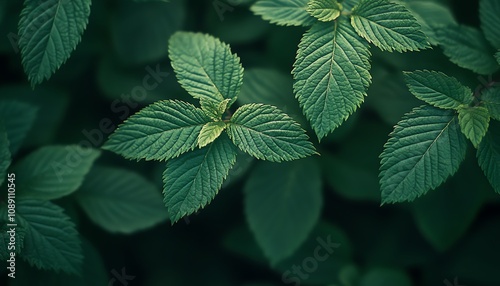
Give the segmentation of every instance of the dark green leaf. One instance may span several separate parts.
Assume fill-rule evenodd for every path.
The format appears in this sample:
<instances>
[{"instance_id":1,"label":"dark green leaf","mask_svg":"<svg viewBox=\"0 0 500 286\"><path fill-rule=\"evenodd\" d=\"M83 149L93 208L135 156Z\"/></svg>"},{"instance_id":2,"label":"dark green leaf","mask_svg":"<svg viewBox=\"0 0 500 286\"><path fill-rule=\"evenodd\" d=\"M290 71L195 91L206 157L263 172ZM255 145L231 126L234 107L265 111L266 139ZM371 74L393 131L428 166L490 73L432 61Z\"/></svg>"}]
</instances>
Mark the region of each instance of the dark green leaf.
<instances>
[{"instance_id":1,"label":"dark green leaf","mask_svg":"<svg viewBox=\"0 0 500 286\"><path fill-rule=\"evenodd\" d=\"M15 155L21 146L28 132L32 126L36 118L37 112L37 108L28 104L15 101L5 100L0 102L0 122L3 123L10 144L9 148L12 155ZM21 114L24 116L19 116Z\"/></svg>"},{"instance_id":2,"label":"dark green leaf","mask_svg":"<svg viewBox=\"0 0 500 286\"><path fill-rule=\"evenodd\" d=\"M477 156L478 162L485 174L493 188L496 192L500 194L500 132L498 132L500 129L500 123L492 120L490 129L480 144L477 152Z\"/></svg>"},{"instance_id":3,"label":"dark green leaf","mask_svg":"<svg viewBox=\"0 0 500 286\"><path fill-rule=\"evenodd\" d=\"M500 48L500 2L496 0L481 0L479 7L479 12L481 23L481 28L487 40L496 48Z\"/></svg>"}]
</instances>

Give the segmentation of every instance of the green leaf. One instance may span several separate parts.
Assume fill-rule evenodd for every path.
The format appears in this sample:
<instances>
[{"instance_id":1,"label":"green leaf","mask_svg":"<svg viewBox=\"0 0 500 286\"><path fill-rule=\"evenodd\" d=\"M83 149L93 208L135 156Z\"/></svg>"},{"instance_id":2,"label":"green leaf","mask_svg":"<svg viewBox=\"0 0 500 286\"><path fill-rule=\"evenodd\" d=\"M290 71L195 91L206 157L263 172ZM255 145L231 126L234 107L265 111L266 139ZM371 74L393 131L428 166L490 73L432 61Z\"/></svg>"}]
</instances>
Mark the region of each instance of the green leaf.
<instances>
[{"instance_id":1,"label":"green leaf","mask_svg":"<svg viewBox=\"0 0 500 286\"><path fill-rule=\"evenodd\" d=\"M307 238L319 219L322 206L322 192L321 173L317 162L311 158L291 162L279 163L261 162L250 175L244 188L245 196L245 214L250 227L258 243L271 263L274 264L292 255Z\"/></svg>"},{"instance_id":2,"label":"green leaf","mask_svg":"<svg viewBox=\"0 0 500 286\"><path fill-rule=\"evenodd\" d=\"M236 146L245 152L259 159L277 162L295 160L316 154L315 149L312 143L308 141L308 137L298 123L280 110L273 106L260 104L248 104L242 106L235 112L230 121L227 128L229 136Z\"/></svg>"},{"instance_id":3,"label":"green leaf","mask_svg":"<svg viewBox=\"0 0 500 286\"><path fill-rule=\"evenodd\" d=\"M11 154L9 150L9 142L7 136L7 134L3 126L0 123L0 186L2 185L5 179L8 167L10 166L12 158L11 159Z\"/></svg>"},{"instance_id":4,"label":"green leaf","mask_svg":"<svg viewBox=\"0 0 500 286\"><path fill-rule=\"evenodd\" d=\"M130 233L145 229L157 224L167 219L167 211L162 202L162 197L161 193L156 186L137 173L122 169L108 167L94 166L79 190L76 194L77 201L92 221L109 232Z\"/></svg>"},{"instance_id":5,"label":"green leaf","mask_svg":"<svg viewBox=\"0 0 500 286\"><path fill-rule=\"evenodd\" d=\"M21 255L26 260L32 265L42 269L61 270L68 273L80 275L81 271L83 256L79 235L73 223L68 216L64 213L62 208L48 201L28 200L18 200L16 205L17 217L21 222L26 231L24 239L24 246Z\"/></svg>"},{"instance_id":6,"label":"green leaf","mask_svg":"<svg viewBox=\"0 0 500 286\"><path fill-rule=\"evenodd\" d=\"M497 120L500 120L500 88L489 88L481 94L481 105L485 106L488 110L491 117Z\"/></svg>"},{"instance_id":7,"label":"green leaf","mask_svg":"<svg viewBox=\"0 0 500 286\"><path fill-rule=\"evenodd\" d=\"M429 104L444 109L456 109L462 105L467 105L471 104L474 98L473 93L471 89L462 85L456 78L450 77L441 72L427 71L416 71L414 72L408 72L404 73L406 82L412 94Z\"/></svg>"},{"instance_id":8,"label":"green leaf","mask_svg":"<svg viewBox=\"0 0 500 286\"><path fill-rule=\"evenodd\" d=\"M484 173L495 191L500 194L500 132L497 131L500 130L500 123L493 121L491 123L490 132L489 130L479 146L477 153L478 162Z\"/></svg>"},{"instance_id":9,"label":"green leaf","mask_svg":"<svg viewBox=\"0 0 500 286\"><path fill-rule=\"evenodd\" d=\"M289 26L311 26L316 20L306 10L309 0L260 0L250 7L251 11L260 16L265 20L278 25Z\"/></svg>"},{"instance_id":10,"label":"green leaf","mask_svg":"<svg viewBox=\"0 0 500 286\"><path fill-rule=\"evenodd\" d=\"M466 107L458 109L459 115L459 122L462 132L473 144L477 148L479 144L485 135L488 130L490 120L490 116L487 108L478 106L474 107Z\"/></svg>"},{"instance_id":11,"label":"green leaf","mask_svg":"<svg viewBox=\"0 0 500 286\"><path fill-rule=\"evenodd\" d=\"M210 122L205 124L202 128L198 137L198 147L201 148L211 143L218 138L225 129L226 129L227 125L225 122L221 121L218 121L214 122Z\"/></svg>"},{"instance_id":12,"label":"green leaf","mask_svg":"<svg viewBox=\"0 0 500 286\"><path fill-rule=\"evenodd\" d=\"M359 286L411 286L413 285L412 281L408 275L408 274L403 271L394 269L386 268L374 268L369 271L362 277L360 281Z\"/></svg>"},{"instance_id":13,"label":"green leaf","mask_svg":"<svg viewBox=\"0 0 500 286\"><path fill-rule=\"evenodd\" d=\"M411 13L402 5L390 2L386 0L361 0L359 4L352 9L351 23L359 35L382 50L403 52L408 51L416 51L430 47L425 35L421 30L421 26Z\"/></svg>"},{"instance_id":14,"label":"green leaf","mask_svg":"<svg viewBox=\"0 0 500 286\"><path fill-rule=\"evenodd\" d=\"M496 0L480 0L479 3L479 12L481 23L481 28L486 38L491 44L494 48L500 48L500 2Z\"/></svg>"},{"instance_id":15,"label":"green leaf","mask_svg":"<svg viewBox=\"0 0 500 286\"><path fill-rule=\"evenodd\" d=\"M465 137L461 132L457 117L453 111L440 109L428 106L422 106L405 115L392 132L381 156L380 180L382 193L382 203L389 203L411 201L443 183L449 176L454 174L465 157L467 143Z\"/></svg>"},{"instance_id":16,"label":"green leaf","mask_svg":"<svg viewBox=\"0 0 500 286\"><path fill-rule=\"evenodd\" d=\"M231 99L226 99L217 104L215 102L211 101L204 101L201 105L202 109L208 117L209 116L212 120L216 121L220 121L222 118L222 116L226 111L230 103Z\"/></svg>"},{"instance_id":17,"label":"green leaf","mask_svg":"<svg viewBox=\"0 0 500 286\"><path fill-rule=\"evenodd\" d=\"M339 17L341 13L342 9L342 5L335 0L311 0L308 4L306 11L312 16L316 18L321 21L326 22L332 21Z\"/></svg>"},{"instance_id":18,"label":"green leaf","mask_svg":"<svg viewBox=\"0 0 500 286\"><path fill-rule=\"evenodd\" d=\"M341 19L334 22L325 23L321 22L317 23L308 31L304 35L300 43L293 71L295 81L294 88L297 98L307 118L310 122L319 139L323 138L330 132L342 124L359 106L363 102L367 87L371 84L370 65L369 59L371 55L368 44L360 37L356 33L347 21Z\"/></svg>"},{"instance_id":19,"label":"green leaf","mask_svg":"<svg viewBox=\"0 0 500 286\"><path fill-rule=\"evenodd\" d=\"M66 61L79 42L88 22L91 0L74 0L70 1L62 0L58 0L41 2L34 0L25 0L25 7L21 13L19 25L19 44L21 51L23 65L29 79L33 85L39 84L45 79L49 79L52 74Z\"/></svg>"},{"instance_id":20,"label":"green leaf","mask_svg":"<svg viewBox=\"0 0 500 286\"><path fill-rule=\"evenodd\" d=\"M207 146L182 155L176 158L167 161L167 166L163 175L164 187L164 201L173 224L183 217L191 214L204 207L213 199L220 189L224 180L227 176L236 159L236 149L227 136L223 134L212 143Z\"/></svg>"},{"instance_id":21,"label":"green leaf","mask_svg":"<svg viewBox=\"0 0 500 286\"><path fill-rule=\"evenodd\" d=\"M403 4L412 12L415 17L422 27L422 30L429 40L433 45L437 45L438 43L435 32L440 26L457 25L457 22L453 14L451 9L447 7L440 3L429 1L408 1Z\"/></svg>"},{"instance_id":22,"label":"green leaf","mask_svg":"<svg viewBox=\"0 0 500 286\"><path fill-rule=\"evenodd\" d=\"M450 61L461 67L474 71L476 73L486 75L494 73L500 68L493 57L494 51L479 30L468 26L459 26L453 25L451 26L443 27L436 29L436 35L439 43L443 50L445 55L450 58Z\"/></svg>"},{"instance_id":23,"label":"green leaf","mask_svg":"<svg viewBox=\"0 0 500 286\"><path fill-rule=\"evenodd\" d=\"M82 183L86 174L88 173L93 163L100 155L100 151L93 149L83 148L76 145L69 145L65 146L48 146L42 147L27 156L14 166L12 172L16 174L17 196L25 198L47 200L57 199L70 194L78 189Z\"/></svg>"},{"instance_id":24,"label":"green leaf","mask_svg":"<svg viewBox=\"0 0 500 286\"><path fill-rule=\"evenodd\" d=\"M241 65L239 57L231 53L231 49L228 45L209 35L197 33L181 32L177 32L169 39L169 55L172 62L172 66L175 72L179 82L188 93L195 98L200 99L202 104L205 102L212 102L218 104L225 99L231 99L233 103L241 88L243 77L243 68Z\"/></svg>"},{"instance_id":25,"label":"green leaf","mask_svg":"<svg viewBox=\"0 0 500 286\"><path fill-rule=\"evenodd\" d=\"M117 153L128 159L162 160L162 161L174 158L196 147L198 135L203 127L210 119L202 110L197 108L191 104L175 100L163 100L150 105L146 107L126 120L110 137L102 148Z\"/></svg>"},{"instance_id":26,"label":"green leaf","mask_svg":"<svg viewBox=\"0 0 500 286\"><path fill-rule=\"evenodd\" d=\"M5 128L10 145L9 147L12 155L15 155L21 146L27 134L35 121L37 113L37 108L28 104L15 101L5 100L0 101L0 120Z\"/></svg>"}]
</instances>

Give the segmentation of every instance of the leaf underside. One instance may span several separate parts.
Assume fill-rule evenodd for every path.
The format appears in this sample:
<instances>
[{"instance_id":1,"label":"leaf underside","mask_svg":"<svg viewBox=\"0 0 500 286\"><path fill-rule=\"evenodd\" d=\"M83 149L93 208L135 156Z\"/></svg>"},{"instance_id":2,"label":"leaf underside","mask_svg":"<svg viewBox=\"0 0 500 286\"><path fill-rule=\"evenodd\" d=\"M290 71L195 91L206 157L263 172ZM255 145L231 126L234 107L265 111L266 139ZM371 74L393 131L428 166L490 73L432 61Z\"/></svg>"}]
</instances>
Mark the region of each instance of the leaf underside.
<instances>
[{"instance_id":1,"label":"leaf underside","mask_svg":"<svg viewBox=\"0 0 500 286\"><path fill-rule=\"evenodd\" d=\"M402 121L398 123L384 147L384 151L381 155L380 181L382 193L382 203L391 203L407 201L411 201L424 194L428 191L437 187L458 170L459 165L465 159L466 145L465 137L461 132L457 117L454 111L440 109L429 106L422 106L405 115Z\"/></svg>"}]
</instances>

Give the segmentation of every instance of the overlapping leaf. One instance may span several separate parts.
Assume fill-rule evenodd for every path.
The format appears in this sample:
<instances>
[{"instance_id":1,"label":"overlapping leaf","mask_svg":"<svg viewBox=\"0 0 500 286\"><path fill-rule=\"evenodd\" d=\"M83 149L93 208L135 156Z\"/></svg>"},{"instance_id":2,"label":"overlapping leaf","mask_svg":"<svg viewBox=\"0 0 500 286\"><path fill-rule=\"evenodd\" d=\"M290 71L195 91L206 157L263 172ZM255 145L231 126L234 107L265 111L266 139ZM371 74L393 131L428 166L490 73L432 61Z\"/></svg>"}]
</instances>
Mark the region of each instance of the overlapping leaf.
<instances>
[{"instance_id":1,"label":"overlapping leaf","mask_svg":"<svg viewBox=\"0 0 500 286\"><path fill-rule=\"evenodd\" d=\"M496 87L498 88L492 88L488 89L481 94L481 104L487 108L491 117L497 120L500 120L500 88Z\"/></svg>"},{"instance_id":2,"label":"overlapping leaf","mask_svg":"<svg viewBox=\"0 0 500 286\"><path fill-rule=\"evenodd\" d=\"M299 49L293 71L295 80L294 89L298 100L306 116L320 140L340 125L356 110L363 101L366 94L366 90L371 81L370 68L370 54L368 45L354 30L347 21L340 19L334 22L325 23L321 22L315 24L303 37L299 45Z\"/></svg>"},{"instance_id":3,"label":"overlapping leaf","mask_svg":"<svg viewBox=\"0 0 500 286\"><path fill-rule=\"evenodd\" d=\"M168 209L172 223L174 223L183 217L191 214L207 205L215 196L221 187L224 180L227 176L236 159L236 149L225 133L208 146L184 154L167 162L167 166L163 175L164 187L164 201Z\"/></svg>"},{"instance_id":4,"label":"overlapping leaf","mask_svg":"<svg viewBox=\"0 0 500 286\"><path fill-rule=\"evenodd\" d=\"M225 122L221 121L217 121L213 122L210 122L205 124L202 128L198 137L198 147L202 148L211 143L220 136L227 126Z\"/></svg>"},{"instance_id":5,"label":"overlapping leaf","mask_svg":"<svg viewBox=\"0 0 500 286\"><path fill-rule=\"evenodd\" d=\"M462 132L473 144L477 148L479 144L485 135L488 130L490 120L490 116L487 108L478 106L476 107L466 107L458 109L459 113L459 122Z\"/></svg>"},{"instance_id":6,"label":"overlapping leaf","mask_svg":"<svg viewBox=\"0 0 500 286\"><path fill-rule=\"evenodd\" d=\"M457 22L451 10L446 6L440 3L431 1L408 1L403 4L412 12L412 13L422 26L422 30L429 40L433 45L439 44L435 35L436 31L440 26L457 25Z\"/></svg>"},{"instance_id":7,"label":"overlapping leaf","mask_svg":"<svg viewBox=\"0 0 500 286\"><path fill-rule=\"evenodd\" d=\"M403 52L406 51L417 51L423 49L428 48L429 44L425 35L421 30L421 26L409 11L402 5L390 2L386 0L361 0L359 4L353 8L352 12L351 21L352 25L361 36L382 50Z\"/></svg>"},{"instance_id":8,"label":"overlapping leaf","mask_svg":"<svg viewBox=\"0 0 500 286\"><path fill-rule=\"evenodd\" d=\"M72 193L81 185L86 175L89 171L93 163L100 154L100 151L93 149L87 149L74 145L66 146L46 146L39 149L30 154L13 167L13 171L16 175L17 190L18 196L25 198L45 200L50 200L62 197Z\"/></svg>"},{"instance_id":9,"label":"overlapping leaf","mask_svg":"<svg viewBox=\"0 0 500 286\"><path fill-rule=\"evenodd\" d=\"M231 99L233 103L240 90L243 78L243 69L237 56L231 53L231 49L228 45L209 35L196 33L181 32L177 32L169 39L169 55L172 62L172 66L181 85L187 90L190 95L201 100L203 106L207 101L217 105L225 99Z\"/></svg>"},{"instance_id":10,"label":"overlapping leaf","mask_svg":"<svg viewBox=\"0 0 500 286\"><path fill-rule=\"evenodd\" d=\"M183 153L195 148L197 144L198 135L203 126L211 120L203 111L188 103L175 100L163 100L155 103L143 109L126 120L110 137L103 147L103 149L110 150L130 159L165 160L176 157Z\"/></svg>"},{"instance_id":11,"label":"overlapping leaf","mask_svg":"<svg viewBox=\"0 0 500 286\"><path fill-rule=\"evenodd\" d=\"M0 123L0 186L1 186L5 179L7 170L11 163L11 154L9 150L9 142L7 136L7 134L3 126Z\"/></svg>"},{"instance_id":12,"label":"overlapping leaf","mask_svg":"<svg viewBox=\"0 0 500 286\"><path fill-rule=\"evenodd\" d=\"M335 0L310 0L307 7L307 12L319 20L325 22L332 21L340 16L342 10L342 6Z\"/></svg>"},{"instance_id":13,"label":"overlapping leaf","mask_svg":"<svg viewBox=\"0 0 500 286\"><path fill-rule=\"evenodd\" d=\"M68 216L64 214L62 208L48 201L26 200L18 200L16 207L18 217L21 221L22 226L26 232L24 238L24 246L21 253L23 258L27 260L30 264L42 269L61 270L67 273L80 275L81 271L83 256L79 236L73 223Z\"/></svg>"},{"instance_id":14,"label":"overlapping leaf","mask_svg":"<svg viewBox=\"0 0 500 286\"><path fill-rule=\"evenodd\" d=\"M82 186L76 194L77 201L92 221L106 230L111 232L130 233L147 228L167 219L167 211L162 202L162 197L160 192L155 185L151 183L139 174L122 169L97 166L92 168Z\"/></svg>"},{"instance_id":15,"label":"overlapping leaf","mask_svg":"<svg viewBox=\"0 0 500 286\"><path fill-rule=\"evenodd\" d=\"M287 161L303 158L316 153L314 147L299 124L283 112L275 107L269 105L255 104L247 104L239 108L232 117L227 129L230 138L241 150L259 159L276 162Z\"/></svg>"},{"instance_id":16,"label":"overlapping leaf","mask_svg":"<svg viewBox=\"0 0 500 286\"><path fill-rule=\"evenodd\" d=\"M316 20L306 11L308 0L259 0L250 8L254 13L261 16L263 19L279 25L290 26L311 26Z\"/></svg>"},{"instance_id":17,"label":"overlapping leaf","mask_svg":"<svg viewBox=\"0 0 500 286\"><path fill-rule=\"evenodd\" d=\"M439 44L443 49L446 56L450 58L451 61L459 66L473 71L479 74L489 75L500 69L493 56L494 51L484 37L480 31L474 28L466 26L461 26L451 25L453 26L442 27L436 30L436 34Z\"/></svg>"},{"instance_id":18,"label":"overlapping leaf","mask_svg":"<svg viewBox=\"0 0 500 286\"><path fill-rule=\"evenodd\" d=\"M500 123L493 121L492 120L490 130L483 139L477 151L477 156L478 162L493 188L496 192L500 194L500 133L497 131L500 130Z\"/></svg>"},{"instance_id":19,"label":"overlapping leaf","mask_svg":"<svg viewBox=\"0 0 500 286\"><path fill-rule=\"evenodd\" d=\"M454 174L465 157L466 145L465 137L461 132L457 117L453 111L440 109L428 106L424 106L415 109L404 117L396 126L384 148L381 158L380 180L382 192L382 203L389 203L411 201L443 183L450 175Z\"/></svg>"},{"instance_id":20,"label":"overlapping leaf","mask_svg":"<svg viewBox=\"0 0 500 286\"><path fill-rule=\"evenodd\" d=\"M321 173L316 161L310 158L278 164L274 163L264 162L258 165L251 174L245 186L245 211L247 219L257 241L270 261L274 264L291 255L304 242L319 219L322 203Z\"/></svg>"},{"instance_id":21,"label":"overlapping leaf","mask_svg":"<svg viewBox=\"0 0 500 286\"><path fill-rule=\"evenodd\" d=\"M449 109L456 109L462 105L469 105L473 100L473 92L469 88L462 85L459 81L440 72L428 71L417 71L405 73L405 79L410 91L419 99L424 101L429 104L440 108Z\"/></svg>"},{"instance_id":22,"label":"overlapping leaf","mask_svg":"<svg viewBox=\"0 0 500 286\"><path fill-rule=\"evenodd\" d=\"M7 133L7 137L10 144L9 148L12 155L14 155L20 148L28 132L31 128L36 118L37 112L37 108L29 104L8 100L0 101L0 119Z\"/></svg>"},{"instance_id":23,"label":"overlapping leaf","mask_svg":"<svg viewBox=\"0 0 500 286\"><path fill-rule=\"evenodd\" d=\"M91 0L50 0L41 2L36 0L25 0L25 7L22 12L19 27L19 45L21 49L22 60L24 68L32 85L40 83L45 79L47 79L68 59L71 53L79 42L88 22L88 18L90 14Z\"/></svg>"},{"instance_id":24,"label":"overlapping leaf","mask_svg":"<svg viewBox=\"0 0 500 286\"><path fill-rule=\"evenodd\" d=\"M500 1L494 0L481 0L479 7L479 12L481 23L481 28L487 40L496 48L500 48Z\"/></svg>"}]
</instances>

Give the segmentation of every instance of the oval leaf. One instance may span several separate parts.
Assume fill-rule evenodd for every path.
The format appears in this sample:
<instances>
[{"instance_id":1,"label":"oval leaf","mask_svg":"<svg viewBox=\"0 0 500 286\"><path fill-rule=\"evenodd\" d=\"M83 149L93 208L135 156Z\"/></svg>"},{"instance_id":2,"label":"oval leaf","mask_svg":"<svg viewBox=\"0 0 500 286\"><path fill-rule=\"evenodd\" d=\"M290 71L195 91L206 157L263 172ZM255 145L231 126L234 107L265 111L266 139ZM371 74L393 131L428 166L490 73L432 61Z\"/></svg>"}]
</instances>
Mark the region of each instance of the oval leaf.
<instances>
[{"instance_id":1,"label":"oval leaf","mask_svg":"<svg viewBox=\"0 0 500 286\"><path fill-rule=\"evenodd\" d=\"M477 148L479 144L482 140L488 130L490 120L490 116L488 112L488 108L477 106L475 107L467 107L459 109L459 122L462 132L473 144Z\"/></svg>"},{"instance_id":2,"label":"oval leaf","mask_svg":"<svg viewBox=\"0 0 500 286\"><path fill-rule=\"evenodd\" d=\"M342 6L335 0L312 0L308 2L307 12L311 15L321 21L326 22L334 20L340 16L342 10Z\"/></svg>"},{"instance_id":3,"label":"oval leaf","mask_svg":"<svg viewBox=\"0 0 500 286\"><path fill-rule=\"evenodd\" d=\"M289 26L310 26L315 22L315 18L306 12L307 5L309 0L259 0L250 8L254 13L261 16L265 20L269 21L278 25Z\"/></svg>"}]
</instances>

